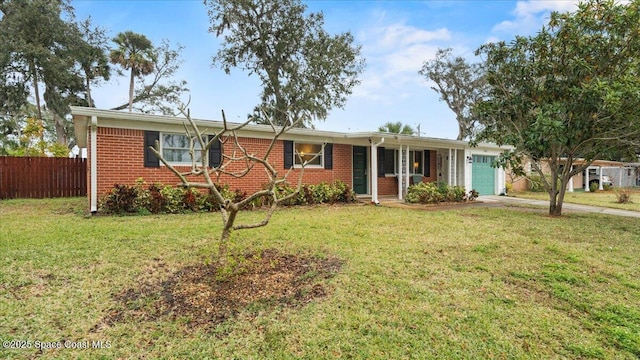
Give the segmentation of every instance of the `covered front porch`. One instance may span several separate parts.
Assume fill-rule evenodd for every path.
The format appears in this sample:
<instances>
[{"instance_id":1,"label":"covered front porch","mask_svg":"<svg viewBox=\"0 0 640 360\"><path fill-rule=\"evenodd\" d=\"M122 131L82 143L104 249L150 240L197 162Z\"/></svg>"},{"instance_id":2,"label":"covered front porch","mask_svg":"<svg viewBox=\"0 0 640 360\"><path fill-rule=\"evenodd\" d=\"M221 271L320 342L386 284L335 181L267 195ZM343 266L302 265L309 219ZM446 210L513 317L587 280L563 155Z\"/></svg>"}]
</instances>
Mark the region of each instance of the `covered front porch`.
<instances>
[{"instance_id":1,"label":"covered front porch","mask_svg":"<svg viewBox=\"0 0 640 360\"><path fill-rule=\"evenodd\" d=\"M593 182L598 185L598 190L603 190L607 183L604 177L608 177L610 181L610 186L617 187L633 187L640 186L640 164L601 160L595 160L592 164L579 174L573 176L567 185L567 192L573 192L579 188L587 192L591 191L590 186ZM584 164L584 160L573 161L573 166Z\"/></svg>"},{"instance_id":2,"label":"covered front porch","mask_svg":"<svg viewBox=\"0 0 640 360\"><path fill-rule=\"evenodd\" d=\"M467 142L462 141L391 134L369 134L364 145L361 137L360 142L354 141L353 150L353 189L358 195L370 197L371 202L379 203L381 198L392 196L399 200L403 200L410 185L419 182L442 182L452 186L462 186L469 190L473 187L472 172L473 154L487 152L486 149L470 148ZM502 188L504 188L504 172L500 169L491 168L495 173L490 177L491 187L489 194L496 194L500 192L499 179L502 179ZM491 154L496 155L502 150L495 148Z\"/></svg>"}]
</instances>

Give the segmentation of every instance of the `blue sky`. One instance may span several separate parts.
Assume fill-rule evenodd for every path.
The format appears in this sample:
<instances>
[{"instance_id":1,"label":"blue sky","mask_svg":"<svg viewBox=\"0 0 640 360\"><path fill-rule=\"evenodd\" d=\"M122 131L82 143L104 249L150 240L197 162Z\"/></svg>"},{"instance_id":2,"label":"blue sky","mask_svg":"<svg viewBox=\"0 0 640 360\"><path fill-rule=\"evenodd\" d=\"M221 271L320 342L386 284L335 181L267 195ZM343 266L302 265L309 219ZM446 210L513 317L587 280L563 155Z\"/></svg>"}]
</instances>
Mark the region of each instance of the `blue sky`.
<instances>
[{"instance_id":1,"label":"blue sky","mask_svg":"<svg viewBox=\"0 0 640 360\"><path fill-rule=\"evenodd\" d=\"M418 73L424 61L432 59L438 48L453 48L455 54L472 59L474 50L485 42L513 39L515 35L526 35L534 33L545 23L551 10L566 11L575 9L575 0L481 1L344 1L317 0L305 2L309 11L325 13L325 30L331 33L350 31L360 46L367 63L360 85L355 88L344 109L333 109L325 121L315 122L316 129L345 132L374 131L387 121L400 121L416 128L419 123L422 136L453 138L457 137L457 125L454 115ZM185 46L182 56L183 62L178 77L187 81L191 97L190 110L194 118L219 120L222 108L230 121L242 121L259 101L261 86L258 80L239 70L232 71L230 75L212 65L211 59L219 47L221 40L208 32L209 22L206 9L201 0L127 1L102 1L74 0L72 4L79 19L91 16L95 24L107 29L110 38L127 29L144 34L158 46L162 39ZM127 102L128 82L126 78L117 78L93 91L97 107L108 108Z\"/></svg>"}]
</instances>

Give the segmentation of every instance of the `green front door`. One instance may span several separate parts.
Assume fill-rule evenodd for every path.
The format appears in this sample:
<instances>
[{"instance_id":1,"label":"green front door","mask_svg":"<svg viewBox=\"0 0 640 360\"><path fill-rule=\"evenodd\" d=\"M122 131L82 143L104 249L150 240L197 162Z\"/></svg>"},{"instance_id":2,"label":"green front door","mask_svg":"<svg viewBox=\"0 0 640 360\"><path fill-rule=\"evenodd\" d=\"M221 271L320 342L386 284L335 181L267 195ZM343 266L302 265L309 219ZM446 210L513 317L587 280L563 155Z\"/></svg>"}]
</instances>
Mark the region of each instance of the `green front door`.
<instances>
[{"instance_id":1,"label":"green front door","mask_svg":"<svg viewBox=\"0 0 640 360\"><path fill-rule=\"evenodd\" d=\"M353 146L353 190L358 194L367 194L367 175L367 147Z\"/></svg>"},{"instance_id":2,"label":"green front door","mask_svg":"<svg viewBox=\"0 0 640 360\"><path fill-rule=\"evenodd\" d=\"M495 168L491 167L491 163L496 159L492 156L477 155L473 155L472 172L472 188L476 190L481 195L495 195Z\"/></svg>"}]
</instances>

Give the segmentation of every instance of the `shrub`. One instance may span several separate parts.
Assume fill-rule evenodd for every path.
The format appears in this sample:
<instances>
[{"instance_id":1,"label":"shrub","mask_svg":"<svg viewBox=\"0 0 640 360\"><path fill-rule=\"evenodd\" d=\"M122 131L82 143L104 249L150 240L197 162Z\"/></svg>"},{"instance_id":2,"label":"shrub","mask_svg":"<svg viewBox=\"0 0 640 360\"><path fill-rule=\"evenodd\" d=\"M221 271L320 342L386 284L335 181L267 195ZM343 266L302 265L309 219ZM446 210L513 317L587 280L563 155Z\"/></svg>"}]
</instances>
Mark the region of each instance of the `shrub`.
<instances>
[{"instance_id":1,"label":"shrub","mask_svg":"<svg viewBox=\"0 0 640 360\"><path fill-rule=\"evenodd\" d=\"M186 190L181 187L173 187L166 185L160 190L160 194L164 197L165 203L164 207L163 212L170 213L182 213L187 207L184 202L184 195Z\"/></svg>"},{"instance_id":2,"label":"shrub","mask_svg":"<svg viewBox=\"0 0 640 360\"><path fill-rule=\"evenodd\" d=\"M512 193L513 191L513 183L509 182L506 182L505 186L505 190L506 194Z\"/></svg>"},{"instance_id":3,"label":"shrub","mask_svg":"<svg viewBox=\"0 0 640 360\"><path fill-rule=\"evenodd\" d=\"M589 184L589 188L590 192L597 192L599 190L599 186L596 182L592 182Z\"/></svg>"},{"instance_id":4,"label":"shrub","mask_svg":"<svg viewBox=\"0 0 640 360\"><path fill-rule=\"evenodd\" d=\"M629 189L616 189L615 192L616 198L617 203L625 204L627 203L631 203L631 193Z\"/></svg>"},{"instance_id":5,"label":"shrub","mask_svg":"<svg viewBox=\"0 0 640 360\"><path fill-rule=\"evenodd\" d=\"M429 204L443 202L462 202L468 200L469 197L466 193L464 188L460 186L449 186L445 183L440 183L436 185L435 183L424 183L423 182L409 186L406 197L406 201L410 203L418 203Z\"/></svg>"},{"instance_id":6,"label":"shrub","mask_svg":"<svg viewBox=\"0 0 640 360\"><path fill-rule=\"evenodd\" d=\"M337 180L331 183L322 182L315 185L302 185L301 189L297 196L283 203L283 205L287 206L311 204L320 204L325 203L332 204L340 202L346 203L355 201L356 197L355 193L348 185L341 181ZM294 192L295 188L288 185L288 184L284 184L277 187L278 197L283 197Z\"/></svg>"},{"instance_id":7,"label":"shrub","mask_svg":"<svg viewBox=\"0 0 640 360\"><path fill-rule=\"evenodd\" d=\"M162 187L156 184L149 185L148 194L148 201L146 207L152 214L157 214L165 210L166 205L166 201L164 197L160 191Z\"/></svg>"},{"instance_id":8,"label":"shrub","mask_svg":"<svg viewBox=\"0 0 640 360\"><path fill-rule=\"evenodd\" d=\"M535 173L533 173L527 176L527 180L529 181L530 187L530 191L535 192L545 192L546 190L544 186L544 183L542 179L539 174ZM552 180L550 175L545 175L545 178L549 184L550 184ZM561 188L561 181L562 180L558 179L556 184L556 188L559 189Z\"/></svg>"},{"instance_id":9,"label":"shrub","mask_svg":"<svg viewBox=\"0 0 640 360\"><path fill-rule=\"evenodd\" d=\"M220 204L211 190L207 195L194 190L190 190L194 198L194 211L218 211L220 208ZM247 193L237 189L234 191L230 190L229 185L224 185L216 184L216 187L224 199L230 199L235 202L243 201L247 197ZM248 204L246 208L251 208L253 204ZM191 196L187 194L184 195L190 200ZM187 208L190 208L188 204L186 204Z\"/></svg>"},{"instance_id":10,"label":"shrub","mask_svg":"<svg viewBox=\"0 0 640 360\"><path fill-rule=\"evenodd\" d=\"M539 174L532 174L527 177L528 181L529 179L530 187L530 191L535 192L541 192L545 191L543 182Z\"/></svg>"},{"instance_id":11,"label":"shrub","mask_svg":"<svg viewBox=\"0 0 640 360\"><path fill-rule=\"evenodd\" d=\"M120 184L115 184L113 188L107 196L103 200L100 206L102 210L106 213L116 214L135 213L140 209L138 205L138 197L139 193L137 187Z\"/></svg>"},{"instance_id":12,"label":"shrub","mask_svg":"<svg viewBox=\"0 0 640 360\"><path fill-rule=\"evenodd\" d=\"M147 189L144 189L145 182L140 178L134 186L116 184L109 194L105 197L100 206L101 212L118 214L147 212L155 214L162 213L182 213L190 211L218 211L221 205L212 193L203 193L195 189L189 188L168 186L157 183L149 185ZM321 203L353 202L356 198L355 194L348 185L340 181L336 181L332 183L321 183L317 185L303 185L301 191L294 197L282 204L288 206ZM237 203L247 198L248 194L238 189L232 191L228 185L218 185L217 189L223 197ZM264 197L255 199L244 208L248 209L270 205L270 197ZM286 184L277 187L278 197L282 197L293 193L295 189Z\"/></svg>"}]
</instances>

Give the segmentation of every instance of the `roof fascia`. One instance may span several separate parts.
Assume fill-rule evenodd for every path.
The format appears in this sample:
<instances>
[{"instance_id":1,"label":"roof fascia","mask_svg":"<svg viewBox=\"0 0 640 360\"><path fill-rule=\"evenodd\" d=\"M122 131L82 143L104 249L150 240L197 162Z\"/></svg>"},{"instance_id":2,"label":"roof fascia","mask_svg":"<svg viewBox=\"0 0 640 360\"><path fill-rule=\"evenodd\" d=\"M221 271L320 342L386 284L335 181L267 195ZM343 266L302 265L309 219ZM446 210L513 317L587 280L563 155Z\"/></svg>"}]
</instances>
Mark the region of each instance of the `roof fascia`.
<instances>
[{"instance_id":1,"label":"roof fascia","mask_svg":"<svg viewBox=\"0 0 640 360\"><path fill-rule=\"evenodd\" d=\"M281 135L280 139L285 140L317 142L328 142L340 144L360 145L365 146L384 138L386 146L396 146L407 145L411 147L424 148L467 149L470 145L466 141L375 132L367 132L347 133L301 128L293 128ZM98 126L140 130L152 130L177 133L185 133L185 127L190 125L186 118L170 116L135 113L113 110L107 110L84 107L71 106L71 111L75 124L81 124L76 130L76 137L80 139L85 137L89 119L93 116L98 116ZM238 136L243 137L270 139L275 135L274 129L268 125L249 124L237 131ZM216 120L193 119L201 131L210 133L221 130L224 122ZM509 147L499 147L494 144L480 143L477 148L492 150L502 150L509 149ZM242 124L227 122L228 127L236 127Z\"/></svg>"}]
</instances>

